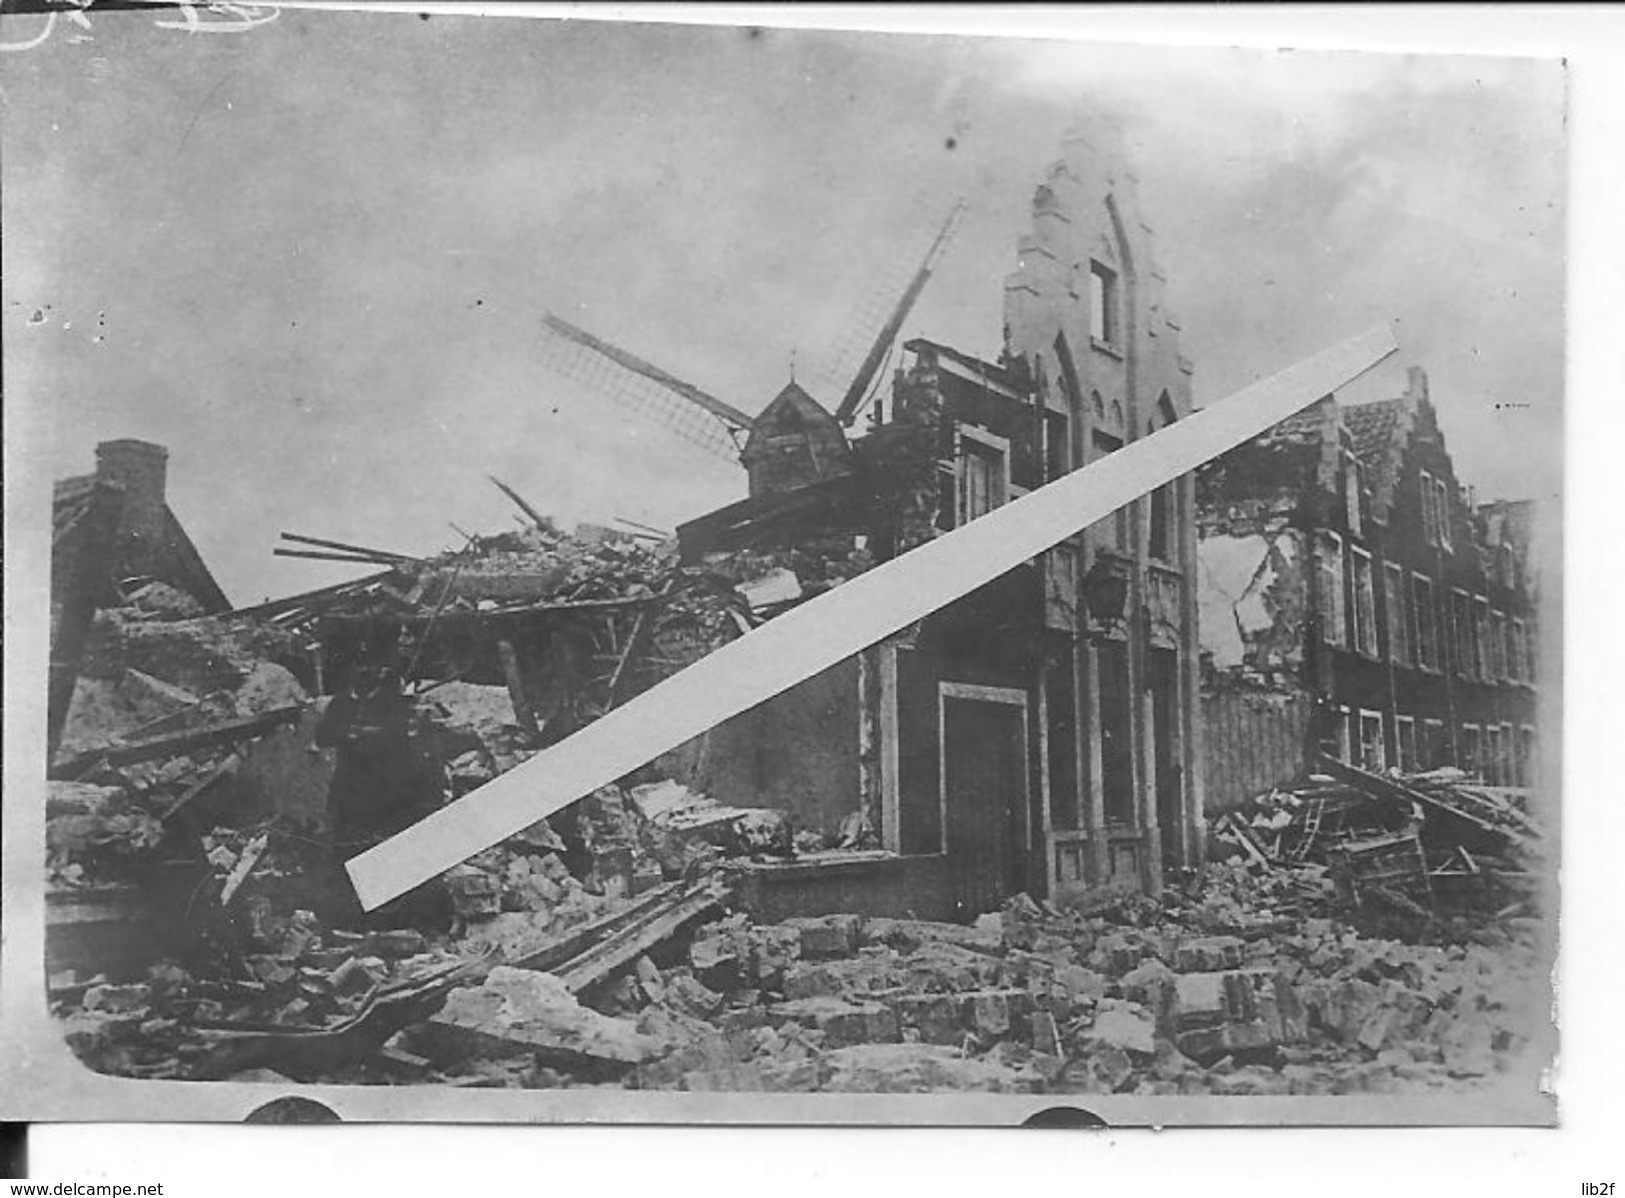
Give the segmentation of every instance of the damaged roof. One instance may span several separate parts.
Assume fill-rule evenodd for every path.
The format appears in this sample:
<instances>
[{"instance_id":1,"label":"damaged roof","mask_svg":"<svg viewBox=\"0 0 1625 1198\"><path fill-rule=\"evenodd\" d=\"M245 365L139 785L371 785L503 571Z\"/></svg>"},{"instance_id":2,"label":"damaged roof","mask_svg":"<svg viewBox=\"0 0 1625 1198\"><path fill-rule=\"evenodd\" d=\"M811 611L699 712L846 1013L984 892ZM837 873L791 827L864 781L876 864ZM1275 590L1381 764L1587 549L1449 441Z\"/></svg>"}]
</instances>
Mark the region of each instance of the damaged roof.
<instances>
[{"instance_id":1,"label":"damaged roof","mask_svg":"<svg viewBox=\"0 0 1625 1198\"><path fill-rule=\"evenodd\" d=\"M1345 406L1341 409L1342 420L1351 437L1354 451L1363 465L1372 468L1378 466L1386 457L1401 427L1407 400L1403 397Z\"/></svg>"}]
</instances>

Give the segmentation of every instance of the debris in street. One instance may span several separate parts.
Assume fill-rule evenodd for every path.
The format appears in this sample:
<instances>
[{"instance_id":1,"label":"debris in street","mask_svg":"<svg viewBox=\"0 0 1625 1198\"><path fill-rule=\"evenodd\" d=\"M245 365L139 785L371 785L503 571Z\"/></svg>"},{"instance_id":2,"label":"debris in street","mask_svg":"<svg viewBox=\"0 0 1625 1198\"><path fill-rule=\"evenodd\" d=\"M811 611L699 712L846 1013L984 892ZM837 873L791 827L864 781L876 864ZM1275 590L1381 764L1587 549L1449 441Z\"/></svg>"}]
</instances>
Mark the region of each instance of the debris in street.
<instances>
[{"instance_id":1,"label":"debris in street","mask_svg":"<svg viewBox=\"0 0 1625 1198\"><path fill-rule=\"evenodd\" d=\"M1519 804L1522 792L1480 786L1460 770L1445 768L1414 775L1378 775L1322 756L1315 775L1296 787L1274 789L1256 797L1247 807L1216 820L1213 836L1261 871L1305 863L1329 866L1344 896L1362 907L1371 902L1423 924L1447 915L1498 917L1499 911L1519 909L1530 896L1542 843L1539 827Z\"/></svg>"}]
</instances>

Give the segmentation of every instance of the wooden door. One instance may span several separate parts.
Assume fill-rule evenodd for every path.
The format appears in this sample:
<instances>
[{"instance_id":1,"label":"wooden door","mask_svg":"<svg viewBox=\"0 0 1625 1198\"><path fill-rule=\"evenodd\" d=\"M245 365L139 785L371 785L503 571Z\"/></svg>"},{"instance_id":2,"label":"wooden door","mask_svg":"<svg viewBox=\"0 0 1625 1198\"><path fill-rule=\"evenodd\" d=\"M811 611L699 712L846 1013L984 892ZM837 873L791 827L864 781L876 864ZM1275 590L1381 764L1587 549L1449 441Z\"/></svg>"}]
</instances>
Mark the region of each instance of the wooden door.
<instances>
[{"instance_id":1,"label":"wooden door","mask_svg":"<svg viewBox=\"0 0 1625 1198\"><path fill-rule=\"evenodd\" d=\"M947 850L957 918L966 921L998 908L1003 900L1025 889L1028 842L1028 790L1026 700L1022 692L985 688L959 688L952 690L945 684L942 699L942 781Z\"/></svg>"}]
</instances>

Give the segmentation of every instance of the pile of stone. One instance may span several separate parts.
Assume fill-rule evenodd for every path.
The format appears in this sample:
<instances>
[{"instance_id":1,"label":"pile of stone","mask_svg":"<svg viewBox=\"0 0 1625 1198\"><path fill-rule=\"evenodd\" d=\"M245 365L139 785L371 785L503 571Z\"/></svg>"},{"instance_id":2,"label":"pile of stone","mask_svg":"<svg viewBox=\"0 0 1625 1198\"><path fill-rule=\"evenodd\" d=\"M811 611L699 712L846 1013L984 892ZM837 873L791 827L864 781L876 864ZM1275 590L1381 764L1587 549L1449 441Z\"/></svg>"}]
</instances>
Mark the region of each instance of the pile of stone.
<instances>
[{"instance_id":1,"label":"pile of stone","mask_svg":"<svg viewBox=\"0 0 1625 1198\"><path fill-rule=\"evenodd\" d=\"M972 926L836 915L759 926L737 913L698 929L684 956L658 965L651 958L581 997L509 977L437 1015L440 1035L412 1048L435 1060L443 1080L505 1086L614 1085L648 1089L895 1092L951 1089L1030 1093L1244 1094L1300 1095L1456 1091L1488 1085L1520 1061L1536 1009L1523 1000L1539 992L1535 953L1525 946L1424 946L1367 938L1330 918L1306 917L1289 928L1254 916L1218 933L1185 922L1197 911L1218 925L1237 905L1220 868L1211 905L1200 894L1089 917L1062 913L1020 898ZM590 1042L561 1043L583 1019L591 1026Z\"/></svg>"},{"instance_id":2,"label":"pile of stone","mask_svg":"<svg viewBox=\"0 0 1625 1198\"><path fill-rule=\"evenodd\" d=\"M64 969L49 977L50 1008L61 1020L68 1045L91 1069L116 1075L151 1078L267 1080L273 1077L278 1038L290 1045L355 1021L380 994L423 975L467 960L443 945L432 945L421 932L409 928L358 932L325 927L314 913L300 910L282 918L263 908L255 911L246 945L230 964L164 960L150 966L140 978L119 980ZM335 1051L315 1065L321 1081L372 1080L382 1063ZM273 1063L271 1069L234 1070L219 1049L237 1039L253 1037Z\"/></svg>"}]
</instances>

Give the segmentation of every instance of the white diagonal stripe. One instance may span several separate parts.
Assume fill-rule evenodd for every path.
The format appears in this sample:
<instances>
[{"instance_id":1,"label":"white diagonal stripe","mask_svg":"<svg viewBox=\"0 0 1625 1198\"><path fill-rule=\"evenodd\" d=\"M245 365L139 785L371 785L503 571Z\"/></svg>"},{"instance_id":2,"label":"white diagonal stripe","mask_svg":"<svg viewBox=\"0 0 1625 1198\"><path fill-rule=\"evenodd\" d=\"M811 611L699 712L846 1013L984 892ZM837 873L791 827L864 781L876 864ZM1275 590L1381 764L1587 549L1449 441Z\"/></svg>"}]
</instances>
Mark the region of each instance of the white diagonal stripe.
<instances>
[{"instance_id":1,"label":"white diagonal stripe","mask_svg":"<svg viewBox=\"0 0 1625 1198\"><path fill-rule=\"evenodd\" d=\"M719 649L522 764L345 863L364 909L371 910L694 737L854 654L993 580L1140 496L1192 470L1345 385L1397 349L1389 328L1380 326L1302 362L842 584Z\"/></svg>"}]
</instances>

